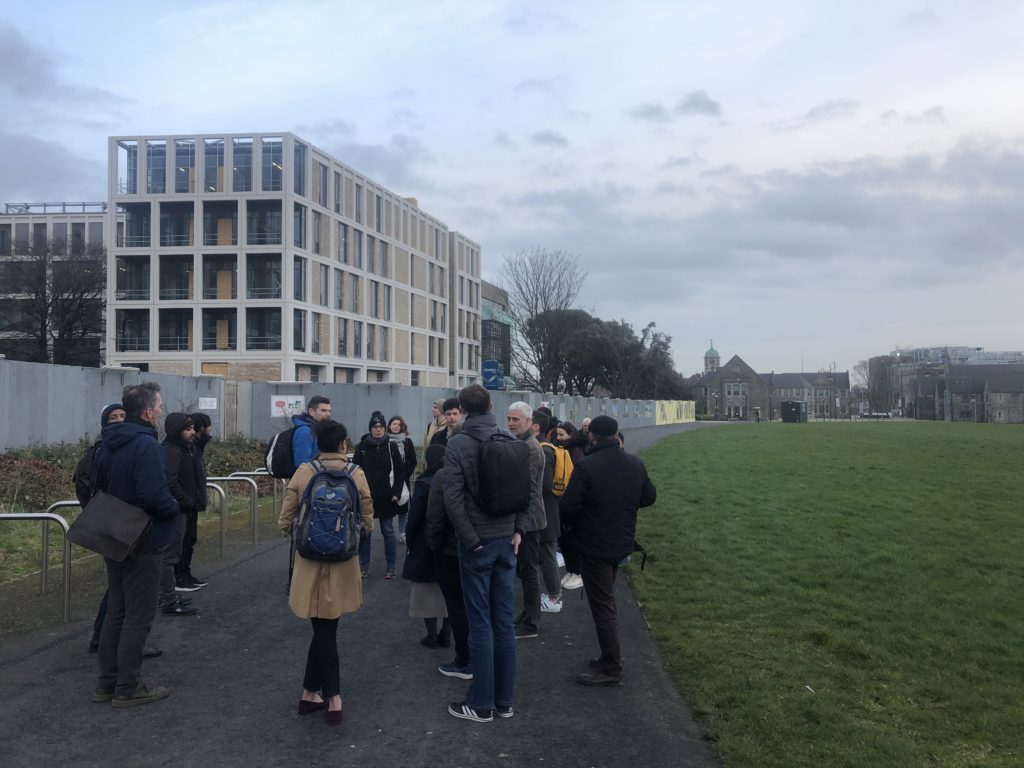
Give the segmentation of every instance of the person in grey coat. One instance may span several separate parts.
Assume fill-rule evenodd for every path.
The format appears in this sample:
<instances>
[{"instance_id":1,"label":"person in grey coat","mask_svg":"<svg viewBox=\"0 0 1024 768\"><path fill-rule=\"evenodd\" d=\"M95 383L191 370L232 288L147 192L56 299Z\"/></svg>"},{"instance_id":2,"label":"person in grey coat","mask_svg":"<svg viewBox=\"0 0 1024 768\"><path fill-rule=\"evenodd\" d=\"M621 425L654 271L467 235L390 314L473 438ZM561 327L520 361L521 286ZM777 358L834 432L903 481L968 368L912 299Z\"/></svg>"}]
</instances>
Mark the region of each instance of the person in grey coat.
<instances>
[{"instance_id":1,"label":"person in grey coat","mask_svg":"<svg viewBox=\"0 0 1024 768\"><path fill-rule=\"evenodd\" d=\"M539 567L541 534L546 529L546 512L541 490L543 484L545 468L545 457L537 438L533 435L532 422L533 410L529 404L521 401L508 406L507 419L510 432L528 444L530 452L531 487L529 513L517 563L517 574L522 584L523 610L515 623L515 635L517 640L538 637L541 612L541 595Z\"/></svg>"}]
</instances>

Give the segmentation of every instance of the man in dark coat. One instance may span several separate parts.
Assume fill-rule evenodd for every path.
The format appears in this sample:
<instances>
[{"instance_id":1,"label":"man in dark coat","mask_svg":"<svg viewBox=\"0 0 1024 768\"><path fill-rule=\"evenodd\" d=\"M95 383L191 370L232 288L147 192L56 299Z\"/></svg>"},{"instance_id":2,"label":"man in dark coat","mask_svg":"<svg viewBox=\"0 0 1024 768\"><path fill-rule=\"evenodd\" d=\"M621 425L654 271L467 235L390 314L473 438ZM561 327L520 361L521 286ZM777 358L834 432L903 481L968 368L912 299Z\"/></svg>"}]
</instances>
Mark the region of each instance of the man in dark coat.
<instances>
[{"instance_id":1,"label":"man in dark coat","mask_svg":"<svg viewBox=\"0 0 1024 768\"><path fill-rule=\"evenodd\" d=\"M620 560L634 551L637 510L655 503L656 491L641 460L621 449L617 436L618 425L614 418L603 415L593 419L590 425L592 448L585 458L576 464L568 486L561 500L560 508L563 524L570 529L579 555L581 573L597 634L602 656L590 662L590 671L579 674L576 681L585 685L617 685L621 683L622 661L618 635L617 610L614 595L614 584Z\"/></svg>"},{"instance_id":2,"label":"man in dark coat","mask_svg":"<svg viewBox=\"0 0 1024 768\"><path fill-rule=\"evenodd\" d=\"M177 571L189 518L196 519L201 476L195 454L194 443L195 428L191 415L177 412L168 415L165 421L166 436L163 445L165 471L168 488L179 504L182 513L175 522L174 537L162 554L159 604L162 615L177 616L195 615L196 610L189 602L178 597Z\"/></svg>"},{"instance_id":3,"label":"man in dark coat","mask_svg":"<svg viewBox=\"0 0 1024 768\"><path fill-rule=\"evenodd\" d=\"M208 496L206 482L208 474L205 463L205 449L212 438L212 421L206 413L198 412L191 415L195 429L193 443L195 460L198 474L196 492L196 506L194 512L186 512L186 525L181 555L175 569L176 591L181 592L195 591L205 586L207 581L194 575L191 570L191 564L198 536L198 514L206 510L208 503Z\"/></svg>"},{"instance_id":4,"label":"man in dark coat","mask_svg":"<svg viewBox=\"0 0 1024 768\"><path fill-rule=\"evenodd\" d=\"M431 438L430 445L439 445L446 448L449 439L453 436L455 427L460 423L462 416L458 398L453 397L445 400L443 404L443 412L447 427L435 433Z\"/></svg>"},{"instance_id":5,"label":"man in dark coat","mask_svg":"<svg viewBox=\"0 0 1024 768\"><path fill-rule=\"evenodd\" d=\"M157 430L162 409L159 385L147 382L124 388L122 401L127 417L124 423L108 423L102 430L103 440L94 460L97 489L148 512L153 518L153 524L137 553L121 562L105 558L109 587L109 606L100 637L98 685L93 695L93 701L111 701L116 708L158 701L170 694L167 688L148 686L139 679L144 647L156 609L160 570L160 550L170 542L180 509L167 488Z\"/></svg>"}]
</instances>

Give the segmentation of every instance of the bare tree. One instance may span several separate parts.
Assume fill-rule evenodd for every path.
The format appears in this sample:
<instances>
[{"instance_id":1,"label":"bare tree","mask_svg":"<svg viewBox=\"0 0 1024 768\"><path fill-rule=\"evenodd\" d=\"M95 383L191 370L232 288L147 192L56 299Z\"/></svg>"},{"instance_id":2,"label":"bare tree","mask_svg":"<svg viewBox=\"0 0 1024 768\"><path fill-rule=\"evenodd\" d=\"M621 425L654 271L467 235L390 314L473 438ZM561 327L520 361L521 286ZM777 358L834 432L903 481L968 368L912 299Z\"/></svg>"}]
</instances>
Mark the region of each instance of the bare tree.
<instances>
[{"instance_id":1,"label":"bare tree","mask_svg":"<svg viewBox=\"0 0 1024 768\"><path fill-rule=\"evenodd\" d=\"M26 358L36 361L63 364L98 364L98 338L102 330L102 301L106 286L105 267L105 248L95 245L70 247L66 240L54 239L49 241L16 241L11 257L4 262L7 324L0 320L0 330L6 330L7 342L24 350Z\"/></svg>"},{"instance_id":2,"label":"bare tree","mask_svg":"<svg viewBox=\"0 0 1024 768\"><path fill-rule=\"evenodd\" d=\"M567 310L573 309L587 274L579 265L580 257L560 250L551 251L535 246L504 258L499 283L509 296L509 311L513 318L515 331L512 350L513 378L517 386L540 392L559 392L563 390L567 350L564 329L558 324L545 322L544 318L558 317Z\"/></svg>"}]
</instances>

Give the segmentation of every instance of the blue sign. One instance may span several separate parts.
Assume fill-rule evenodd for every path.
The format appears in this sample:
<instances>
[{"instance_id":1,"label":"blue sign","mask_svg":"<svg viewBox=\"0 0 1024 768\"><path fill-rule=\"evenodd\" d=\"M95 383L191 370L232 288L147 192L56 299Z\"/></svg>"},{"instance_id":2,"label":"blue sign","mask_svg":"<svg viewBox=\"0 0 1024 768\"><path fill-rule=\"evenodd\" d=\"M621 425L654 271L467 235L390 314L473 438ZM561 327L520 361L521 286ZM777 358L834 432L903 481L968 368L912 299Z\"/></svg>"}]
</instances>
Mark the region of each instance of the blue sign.
<instances>
[{"instance_id":1,"label":"blue sign","mask_svg":"<svg viewBox=\"0 0 1024 768\"><path fill-rule=\"evenodd\" d=\"M483 386L489 390L500 390L504 388L503 375L503 368L500 362L495 360L484 360L482 363L482 376Z\"/></svg>"}]
</instances>

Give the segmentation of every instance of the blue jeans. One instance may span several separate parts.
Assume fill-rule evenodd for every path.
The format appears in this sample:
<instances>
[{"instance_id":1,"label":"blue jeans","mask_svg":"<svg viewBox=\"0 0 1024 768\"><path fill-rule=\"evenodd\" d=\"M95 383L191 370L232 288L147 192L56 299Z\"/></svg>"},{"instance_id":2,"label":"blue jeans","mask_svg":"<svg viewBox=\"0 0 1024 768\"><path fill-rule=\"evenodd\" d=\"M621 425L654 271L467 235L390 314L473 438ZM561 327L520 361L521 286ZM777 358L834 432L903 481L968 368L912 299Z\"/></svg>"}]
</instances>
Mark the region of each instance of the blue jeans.
<instances>
[{"instance_id":1,"label":"blue jeans","mask_svg":"<svg viewBox=\"0 0 1024 768\"><path fill-rule=\"evenodd\" d=\"M384 539L385 558L387 571L395 571L396 567L397 545L394 524L394 517L376 519L375 524L380 530ZM368 570L370 562L371 550L371 534L366 534L361 538L359 546L359 558L361 570Z\"/></svg>"},{"instance_id":2,"label":"blue jeans","mask_svg":"<svg viewBox=\"0 0 1024 768\"><path fill-rule=\"evenodd\" d=\"M471 666L474 676L466 695L466 703L475 709L491 709L497 706L511 706L513 702L516 664L513 618L513 589L516 567L516 557L509 537L480 540L484 548L478 552L469 551L460 543L459 556L462 587L469 624L469 642Z\"/></svg>"}]
</instances>

